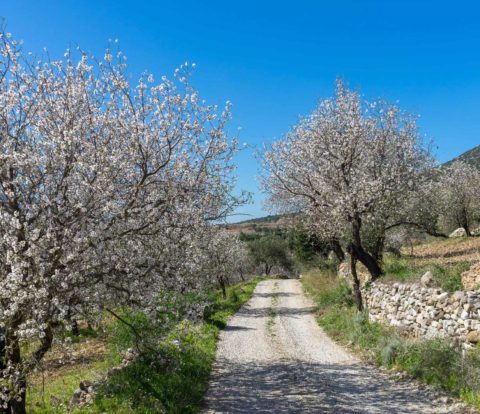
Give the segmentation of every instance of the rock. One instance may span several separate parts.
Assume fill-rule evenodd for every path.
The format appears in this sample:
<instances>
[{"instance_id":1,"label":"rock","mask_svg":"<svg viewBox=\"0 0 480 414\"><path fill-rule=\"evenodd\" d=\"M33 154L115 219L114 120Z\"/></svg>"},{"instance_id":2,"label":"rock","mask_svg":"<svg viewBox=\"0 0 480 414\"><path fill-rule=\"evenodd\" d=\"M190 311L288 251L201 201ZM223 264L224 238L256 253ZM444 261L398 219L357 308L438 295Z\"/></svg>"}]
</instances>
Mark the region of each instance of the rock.
<instances>
[{"instance_id":1,"label":"rock","mask_svg":"<svg viewBox=\"0 0 480 414\"><path fill-rule=\"evenodd\" d=\"M460 227L453 231L449 236L451 238L465 237L466 236L466 232L465 229Z\"/></svg>"},{"instance_id":2,"label":"rock","mask_svg":"<svg viewBox=\"0 0 480 414\"><path fill-rule=\"evenodd\" d=\"M478 227L476 228L471 231L471 235L474 236L479 236L480 234L480 227Z\"/></svg>"},{"instance_id":3,"label":"rock","mask_svg":"<svg viewBox=\"0 0 480 414\"><path fill-rule=\"evenodd\" d=\"M480 331L470 331L466 336L466 340L471 343L476 344L480 342Z\"/></svg>"},{"instance_id":4,"label":"rock","mask_svg":"<svg viewBox=\"0 0 480 414\"><path fill-rule=\"evenodd\" d=\"M349 265L345 262L343 262L339 264L337 273L338 277L343 278L348 278L350 275L350 270Z\"/></svg>"},{"instance_id":5,"label":"rock","mask_svg":"<svg viewBox=\"0 0 480 414\"><path fill-rule=\"evenodd\" d=\"M71 405L72 405L76 406L80 404L81 399L83 392L83 390L79 388L77 389L76 389L72 397L71 401Z\"/></svg>"},{"instance_id":6,"label":"rock","mask_svg":"<svg viewBox=\"0 0 480 414\"><path fill-rule=\"evenodd\" d=\"M474 290L480 288L480 261L472 265L469 270L466 271L461 274L462 283L465 290Z\"/></svg>"},{"instance_id":7,"label":"rock","mask_svg":"<svg viewBox=\"0 0 480 414\"><path fill-rule=\"evenodd\" d=\"M78 389L76 389L72 397L70 404L71 406L75 406L82 407L92 402L95 392L94 386L91 382L87 381L81 381Z\"/></svg>"},{"instance_id":8,"label":"rock","mask_svg":"<svg viewBox=\"0 0 480 414\"><path fill-rule=\"evenodd\" d=\"M429 271L427 271L421 278L421 285L425 287L428 287L432 285L433 281L433 276L431 272Z\"/></svg>"}]
</instances>

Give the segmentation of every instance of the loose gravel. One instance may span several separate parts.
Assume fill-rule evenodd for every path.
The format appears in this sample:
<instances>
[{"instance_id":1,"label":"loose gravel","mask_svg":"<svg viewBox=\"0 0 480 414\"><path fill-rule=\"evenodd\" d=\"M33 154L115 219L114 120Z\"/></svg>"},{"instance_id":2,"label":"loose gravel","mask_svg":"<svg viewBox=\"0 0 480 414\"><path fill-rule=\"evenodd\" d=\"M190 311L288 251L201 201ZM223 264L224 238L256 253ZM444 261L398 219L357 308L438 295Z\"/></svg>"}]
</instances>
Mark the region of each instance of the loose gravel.
<instances>
[{"instance_id":1,"label":"loose gravel","mask_svg":"<svg viewBox=\"0 0 480 414\"><path fill-rule=\"evenodd\" d=\"M312 302L305 297L299 280L268 280L259 283L251 299L231 320L221 334L217 355L205 401L204 413L354 413L384 414L389 413L461 413L472 412L461 403L435 393L430 389L409 381L396 381L388 374L378 369L367 366L329 338L318 325L315 319L315 309Z\"/></svg>"}]
</instances>

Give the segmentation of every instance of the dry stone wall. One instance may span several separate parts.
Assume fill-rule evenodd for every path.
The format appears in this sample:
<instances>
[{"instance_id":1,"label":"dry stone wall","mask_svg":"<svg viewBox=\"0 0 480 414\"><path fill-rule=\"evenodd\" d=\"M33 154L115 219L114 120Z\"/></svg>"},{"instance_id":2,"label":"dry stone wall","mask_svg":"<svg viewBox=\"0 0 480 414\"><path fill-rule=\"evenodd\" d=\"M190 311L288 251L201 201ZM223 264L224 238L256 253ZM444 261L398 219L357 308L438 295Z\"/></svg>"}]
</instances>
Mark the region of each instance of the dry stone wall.
<instances>
[{"instance_id":1,"label":"dry stone wall","mask_svg":"<svg viewBox=\"0 0 480 414\"><path fill-rule=\"evenodd\" d=\"M462 342L467 345L480 342L480 291L460 291L452 293L445 292L437 288L425 287L418 283L406 284L396 283L391 285L379 283L373 283L368 288L364 288L363 292L366 304L369 310L370 318L375 321L386 323L415 336L424 337L448 337Z\"/></svg>"}]
</instances>

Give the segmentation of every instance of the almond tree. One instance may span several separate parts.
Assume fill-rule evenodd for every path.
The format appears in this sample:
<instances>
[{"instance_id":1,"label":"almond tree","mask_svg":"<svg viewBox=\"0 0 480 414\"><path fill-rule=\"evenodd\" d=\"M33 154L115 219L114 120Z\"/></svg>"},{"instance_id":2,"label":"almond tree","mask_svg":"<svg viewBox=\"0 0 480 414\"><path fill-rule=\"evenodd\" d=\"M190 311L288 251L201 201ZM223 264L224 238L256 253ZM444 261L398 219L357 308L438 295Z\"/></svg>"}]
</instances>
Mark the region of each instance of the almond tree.
<instances>
[{"instance_id":1,"label":"almond tree","mask_svg":"<svg viewBox=\"0 0 480 414\"><path fill-rule=\"evenodd\" d=\"M471 236L471 227L474 221L480 217L480 171L476 168L468 164L461 161L455 161L454 163L442 169L437 188L437 197L439 198L443 220L447 225L465 229L467 236Z\"/></svg>"},{"instance_id":2,"label":"almond tree","mask_svg":"<svg viewBox=\"0 0 480 414\"><path fill-rule=\"evenodd\" d=\"M204 262L206 265L205 272L220 286L224 298L227 297L226 287L235 280L237 276L243 279L247 263L247 249L244 242L239 240L238 235L229 233L221 228L212 228L210 240L208 242L208 246L205 252L205 258Z\"/></svg>"},{"instance_id":3,"label":"almond tree","mask_svg":"<svg viewBox=\"0 0 480 414\"><path fill-rule=\"evenodd\" d=\"M284 138L277 141L265 152L263 185L269 196L269 202L273 208L283 211L301 210L324 238L337 239L346 234L349 240L348 249L351 254L352 266L358 309L362 308L358 279L355 275L355 264L357 259L366 266L375 281L382 273L379 261L365 249L362 232L366 225L374 225L384 232L391 214L417 186L421 174L429 165L428 153L421 145L415 121L401 112L397 107L380 101L371 103L363 102L358 94L348 89L338 81L336 97L325 100L308 116L292 129Z\"/></svg>"},{"instance_id":4,"label":"almond tree","mask_svg":"<svg viewBox=\"0 0 480 414\"><path fill-rule=\"evenodd\" d=\"M152 75L144 73L136 84L131 84L122 52L107 50L103 59L96 59L81 51L67 52L63 60L37 59L24 54L10 35L2 34L0 38L0 250L0 345L0 403L11 413L25 413L26 375L36 367L51 346L58 332L69 327L73 318L98 312L101 307L114 313L114 306L125 304L147 309L159 289L192 289L201 284L195 272L204 266L205 233L209 231L209 221L223 217L236 202L229 197L233 174L232 157L236 150L236 142L227 137L224 128L229 116L229 107L219 114L216 107L205 105L188 82L189 67L186 63L176 72L173 81L163 77L161 83L155 83ZM23 341L39 346L31 352L24 352Z\"/></svg>"}]
</instances>

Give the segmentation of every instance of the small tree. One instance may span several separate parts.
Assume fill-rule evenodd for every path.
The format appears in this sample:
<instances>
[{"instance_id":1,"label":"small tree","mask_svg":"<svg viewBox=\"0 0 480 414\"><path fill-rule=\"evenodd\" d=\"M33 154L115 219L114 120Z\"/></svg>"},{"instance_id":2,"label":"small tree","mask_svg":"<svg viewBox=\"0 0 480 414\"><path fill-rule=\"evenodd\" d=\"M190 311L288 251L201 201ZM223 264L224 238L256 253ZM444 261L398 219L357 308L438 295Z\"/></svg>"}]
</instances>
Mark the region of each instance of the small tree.
<instances>
[{"instance_id":1,"label":"small tree","mask_svg":"<svg viewBox=\"0 0 480 414\"><path fill-rule=\"evenodd\" d=\"M206 252L205 261L207 267L207 271L219 285L222 291L223 297L226 298L226 287L231 283L233 278L238 275L244 281L245 273L249 271L248 267L250 259L245 243L239 240L239 237L235 234L231 234L222 229L212 228L211 235Z\"/></svg>"},{"instance_id":2,"label":"small tree","mask_svg":"<svg viewBox=\"0 0 480 414\"><path fill-rule=\"evenodd\" d=\"M274 266L278 266L288 271L293 268L293 263L288 251L288 243L282 238L274 236L265 236L249 243L250 252L256 264L262 266L266 275L270 275L271 271Z\"/></svg>"},{"instance_id":3,"label":"small tree","mask_svg":"<svg viewBox=\"0 0 480 414\"><path fill-rule=\"evenodd\" d=\"M456 161L449 166L442 169L440 178L437 188L437 196L441 204L441 216L446 225L450 227L454 226L463 228L468 236L471 236L471 227L474 221L480 217L480 171L476 168L468 164L461 161Z\"/></svg>"}]
</instances>

